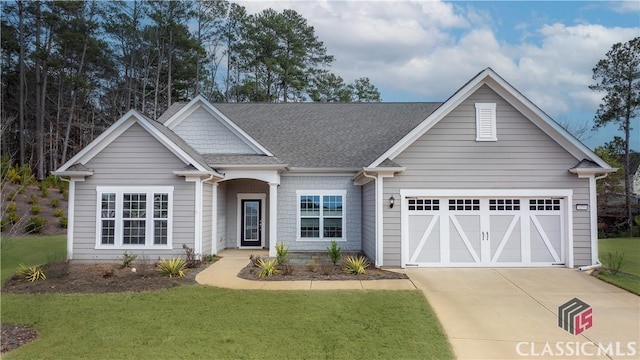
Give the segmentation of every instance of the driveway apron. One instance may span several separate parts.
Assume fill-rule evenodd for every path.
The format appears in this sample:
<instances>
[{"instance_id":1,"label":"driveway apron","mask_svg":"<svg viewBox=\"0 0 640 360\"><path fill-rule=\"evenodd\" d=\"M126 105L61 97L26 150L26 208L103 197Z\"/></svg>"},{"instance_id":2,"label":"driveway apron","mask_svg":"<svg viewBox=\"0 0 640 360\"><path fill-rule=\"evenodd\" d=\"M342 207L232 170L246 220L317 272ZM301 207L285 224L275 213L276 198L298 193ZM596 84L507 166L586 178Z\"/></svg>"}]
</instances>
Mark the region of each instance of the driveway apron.
<instances>
[{"instance_id":1,"label":"driveway apron","mask_svg":"<svg viewBox=\"0 0 640 360\"><path fill-rule=\"evenodd\" d=\"M417 287L422 290L443 325L458 359L556 359L560 358L587 359L640 359L640 297L620 289L576 270L563 268L513 269L454 269L410 268L405 271ZM558 326L558 307L576 297L592 308L592 326L580 334L574 335Z\"/></svg>"}]
</instances>

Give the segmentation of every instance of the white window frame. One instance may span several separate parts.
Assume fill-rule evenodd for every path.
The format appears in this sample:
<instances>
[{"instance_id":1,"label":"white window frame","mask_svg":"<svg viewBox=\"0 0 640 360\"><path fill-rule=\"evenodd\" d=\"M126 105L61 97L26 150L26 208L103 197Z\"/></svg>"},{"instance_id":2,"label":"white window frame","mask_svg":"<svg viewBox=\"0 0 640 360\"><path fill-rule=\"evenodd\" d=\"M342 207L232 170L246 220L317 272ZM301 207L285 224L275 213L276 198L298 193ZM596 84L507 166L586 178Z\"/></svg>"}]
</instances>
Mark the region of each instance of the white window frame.
<instances>
[{"instance_id":1,"label":"white window frame","mask_svg":"<svg viewBox=\"0 0 640 360\"><path fill-rule=\"evenodd\" d=\"M172 249L173 200L174 186L96 186L96 230L95 249L122 249L126 250L161 249ZM123 244L123 228L124 224L123 213L123 201L125 193L146 194L145 240L145 244ZM160 193L168 194L167 238L167 244L154 245L154 239L154 206L153 195ZM114 193L116 198L115 216L115 235L114 244L102 244L102 219L101 214L102 208L102 195L108 193Z\"/></svg>"},{"instance_id":2,"label":"white window frame","mask_svg":"<svg viewBox=\"0 0 640 360\"><path fill-rule=\"evenodd\" d=\"M475 103L476 115L476 141L497 141L496 117L496 103ZM490 133L486 133L487 127Z\"/></svg>"},{"instance_id":3,"label":"white window frame","mask_svg":"<svg viewBox=\"0 0 640 360\"><path fill-rule=\"evenodd\" d=\"M297 208L296 216L297 220L296 233L296 241L308 242L309 241L316 241L331 242L329 241L343 242L347 242L346 231L347 197L347 190L296 190L296 210ZM319 233L320 237L310 238L304 238L300 236L301 232L301 214L300 201L302 196L320 196L320 213L319 218L320 220L319 225L320 229ZM334 238L324 237L323 227L324 229L323 202L323 196L342 196L342 237L338 238Z\"/></svg>"}]
</instances>

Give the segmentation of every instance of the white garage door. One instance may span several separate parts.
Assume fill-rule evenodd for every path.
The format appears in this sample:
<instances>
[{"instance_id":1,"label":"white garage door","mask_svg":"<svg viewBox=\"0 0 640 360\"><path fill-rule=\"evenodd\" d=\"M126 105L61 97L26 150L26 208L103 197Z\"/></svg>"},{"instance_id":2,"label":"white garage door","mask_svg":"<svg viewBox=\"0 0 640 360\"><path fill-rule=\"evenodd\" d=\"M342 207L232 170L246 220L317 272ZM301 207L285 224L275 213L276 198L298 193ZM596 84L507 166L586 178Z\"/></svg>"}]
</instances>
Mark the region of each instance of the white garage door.
<instances>
[{"instance_id":1,"label":"white garage door","mask_svg":"<svg viewBox=\"0 0 640 360\"><path fill-rule=\"evenodd\" d=\"M565 212L566 198L539 196L535 197L513 196L508 197L408 196L403 198L403 265L408 266L542 266L561 265L565 264L566 230Z\"/></svg>"}]
</instances>

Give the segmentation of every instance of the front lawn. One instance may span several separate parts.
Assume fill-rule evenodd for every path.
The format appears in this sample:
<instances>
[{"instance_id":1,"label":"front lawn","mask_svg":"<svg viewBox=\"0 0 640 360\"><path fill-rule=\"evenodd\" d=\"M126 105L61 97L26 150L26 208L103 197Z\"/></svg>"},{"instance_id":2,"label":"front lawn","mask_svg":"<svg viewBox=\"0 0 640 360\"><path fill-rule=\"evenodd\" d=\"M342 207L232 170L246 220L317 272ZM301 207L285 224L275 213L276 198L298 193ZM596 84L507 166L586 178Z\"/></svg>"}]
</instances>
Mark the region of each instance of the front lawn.
<instances>
[{"instance_id":1,"label":"front lawn","mask_svg":"<svg viewBox=\"0 0 640 360\"><path fill-rule=\"evenodd\" d=\"M3 359L201 359L270 359L274 358L291 359L442 359L453 358L447 339L423 295L418 291L266 291L230 290L197 285L189 285L163 291L102 294L21 295L2 293L1 319L4 324L22 324L38 329L39 339L3 355ZM56 240L40 238L12 243L2 254L2 278L8 277L20 262L30 265L43 263L64 248L64 239L55 246Z\"/></svg>"},{"instance_id":2,"label":"front lawn","mask_svg":"<svg viewBox=\"0 0 640 360\"><path fill-rule=\"evenodd\" d=\"M624 254L624 264L620 273L615 275L605 271L600 273L599 277L604 280L629 291L640 295L640 238L613 238L611 239L603 239L599 240L599 258L605 268L609 265L607 262L608 254Z\"/></svg>"}]
</instances>

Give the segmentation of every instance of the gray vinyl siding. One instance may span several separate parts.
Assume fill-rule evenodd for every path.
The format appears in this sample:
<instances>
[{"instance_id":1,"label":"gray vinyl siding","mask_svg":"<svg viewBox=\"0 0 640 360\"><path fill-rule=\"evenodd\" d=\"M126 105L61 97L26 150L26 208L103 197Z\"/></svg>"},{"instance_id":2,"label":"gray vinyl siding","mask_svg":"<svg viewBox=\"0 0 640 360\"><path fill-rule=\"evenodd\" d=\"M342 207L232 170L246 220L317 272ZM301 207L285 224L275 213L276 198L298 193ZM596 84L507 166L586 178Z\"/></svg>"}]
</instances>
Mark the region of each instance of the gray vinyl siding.
<instances>
[{"instance_id":1,"label":"gray vinyl siding","mask_svg":"<svg viewBox=\"0 0 640 360\"><path fill-rule=\"evenodd\" d=\"M193 113L174 128L173 131L185 140L189 145L202 154L255 154L256 152L218 119L202 108L198 108Z\"/></svg>"},{"instance_id":2,"label":"gray vinyl siding","mask_svg":"<svg viewBox=\"0 0 640 360\"><path fill-rule=\"evenodd\" d=\"M264 247L269 247L269 228L268 230L269 218L268 210L269 208L269 185L262 181L247 179L237 179L223 182L226 186L225 196L226 198L226 229L226 244L225 248L237 248L239 243L238 236L238 194L248 194L246 193L263 194L266 196L266 202L263 207L265 211L263 227ZM220 192L219 197L223 196Z\"/></svg>"},{"instance_id":3,"label":"gray vinyl siding","mask_svg":"<svg viewBox=\"0 0 640 360\"><path fill-rule=\"evenodd\" d=\"M213 186L214 185L206 183L203 184L202 195L203 196L202 203L202 255L206 255L211 254L212 246L212 241L214 241L212 230L213 212L212 198Z\"/></svg>"},{"instance_id":4,"label":"gray vinyl siding","mask_svg":"<svg viewBox=\"0 0 640 360\"><path fill-rule=\"evenodd\" d=\"M346 223L346 242L338 242L343 251L362 251L361 224L362 219L361 204L361 190L359 186L354 185L351 176L282 176L278 194L278 242L283 241L290 251L325 251L330 244L330 240L316 241L297 241L297 190L347 190L343 205L345 209Z\"/></svg>"},{"instance_id":5,"label":"gray vinyl siding","mask_svg":"<svg viewBox=\"0 0 640 360\"><path fill-rule=\"evenodd\" d=\"M573 189L573 209L576 203L589 203L588 179L580 179L568 172L580 159L575 158L498 95L485 85L473 94L397 157L393 161L405 167L405 171L392 178L384 178L384 200L392 196L399 199L400 189ZM383 262L385 266L400 266L401 247L400 240L401 226L400 222L401 206L391 209L384 207L384 229ZM574 256L575 266L591 264L590 220L588 212L577 212L573 210ZM475 102L495 102L497 106L497 142L476 142Z\"/></svg>"},{"instance_id":6,"label":"gray vinyl siding","mask_svg":"<svg viewBox=\"0 0 640 360\"><path fill-rule=\"evenodd\" d=\"M184 178L176 176L172 171L183 169L186 165L181 161L140 126L135 124L84 165L94 171L94 175L87 177L85 181L76 182L73 256L74 260L114 260L122 257L123 249L95 249L96 237L97 200L96 186L173 186L173 250L136 250L134 251L155 261L159 256L184 255L182 244L194 247L194 200L195 188L193 182L185 182Z\"/></svg>"},{"instance_id":7,"label":"gray vinyl siding","mask_svg":"<svg viewBox=\"0 0 640 360\"><path fill-rule=\"evenodd\" d=\"M362 187L362 251L367 257L373 261L375 259L376 225L375 208L376 204L375 199L375 181L371 181L363 186Z\"/></svg>"}]
</instances>

